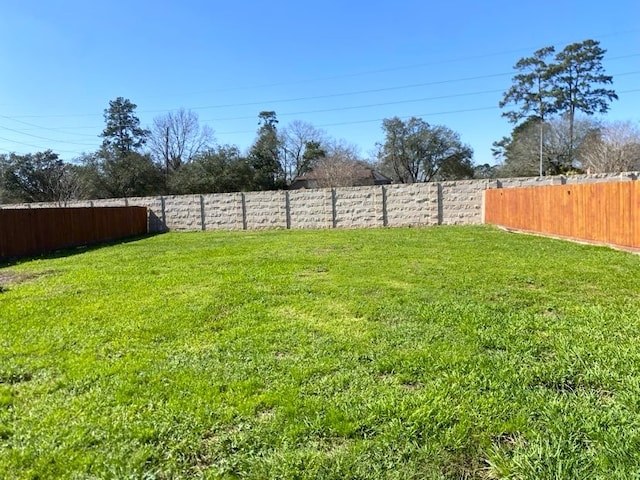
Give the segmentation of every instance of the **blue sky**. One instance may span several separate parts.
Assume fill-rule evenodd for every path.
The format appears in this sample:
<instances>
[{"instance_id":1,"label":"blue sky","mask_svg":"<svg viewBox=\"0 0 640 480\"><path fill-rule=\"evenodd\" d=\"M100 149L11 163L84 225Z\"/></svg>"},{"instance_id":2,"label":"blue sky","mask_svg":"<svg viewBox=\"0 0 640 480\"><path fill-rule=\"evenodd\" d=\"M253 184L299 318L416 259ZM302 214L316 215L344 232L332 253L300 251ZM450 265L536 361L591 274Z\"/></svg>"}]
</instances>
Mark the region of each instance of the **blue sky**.
<instances>
[{"instance_id":1,"label":"blue sky","mask_svg":"<svg viewBox=\"0 0 640 480\"><path fill-rule=\"evenodd\" d=\"M309 122L331 136L357 145L365 159L383 139L382 118L418 116L430 123L445 125L460 133L462 141L473 146L475 163L493 163L490 144L510 132L511 126L501 115L497 103L510 84L516 60L550 44L561 50L566 44L593 37L607 50L604 65L621 99L614 103L606 119L640 121L640 4L637 0L517 1L335 1L154 1L0 0L0 153L26 153L50 148L67 160L97 149L104 124L103 113L109 101L119 96L132 100L143 125L150 125L154 117L182 107L196 111L201 121L213 127L217 142L247 149L254 139L260 110L276 110L282 128L295 119Z\"/></svg>"}]
</instances>

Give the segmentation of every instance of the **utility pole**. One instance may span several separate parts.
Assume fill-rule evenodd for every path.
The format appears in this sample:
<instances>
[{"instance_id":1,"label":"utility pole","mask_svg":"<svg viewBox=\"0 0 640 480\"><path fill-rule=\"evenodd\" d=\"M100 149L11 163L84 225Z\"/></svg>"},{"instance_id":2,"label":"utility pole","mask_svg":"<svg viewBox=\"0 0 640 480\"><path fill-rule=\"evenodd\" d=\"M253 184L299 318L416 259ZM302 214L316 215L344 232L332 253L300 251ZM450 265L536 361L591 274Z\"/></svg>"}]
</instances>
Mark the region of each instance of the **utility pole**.
<instances>
[{"instance_id":1,"label":"utility pole","mask_svg":"<svg viewBox=\"0 0 640 480\"><path fill-rule=\"evenodd\" d=\"M543 175L543 135L544 131L542 118L539 122L539 156L539 176L542 177Z\"/></svg>"}]
</instances>

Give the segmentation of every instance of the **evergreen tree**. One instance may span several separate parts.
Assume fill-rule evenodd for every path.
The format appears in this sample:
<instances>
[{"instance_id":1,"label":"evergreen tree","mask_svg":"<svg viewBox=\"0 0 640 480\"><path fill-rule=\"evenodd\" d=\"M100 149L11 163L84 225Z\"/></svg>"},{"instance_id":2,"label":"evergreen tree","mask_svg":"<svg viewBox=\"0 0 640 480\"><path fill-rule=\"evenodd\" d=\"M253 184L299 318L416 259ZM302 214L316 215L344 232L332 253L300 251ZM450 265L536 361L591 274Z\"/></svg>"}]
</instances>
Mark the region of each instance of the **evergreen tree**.
<instances>
[{"instance_id":1,"label":"evergreen tree","mask_svg":"<svg viewBox=\"0 0 640 480\"><path fill-rule=\"evenodd\" d=\"M285 175L280 160L280 141L278 137L277 126L278 122L275 111L262 111L259 115L259 125L258 136L250 150L249 155L249 161L254 171L253 186L255 190L272 190L285 187Z\"/></svg>"},{"instance_id":2,"label":"evergreen tree","mask_svg":"<svg viewBox=\"0 0 640 480\"><path fill-rule=\"evenodd\" d=\"M582 42L570 44L557 54L553 74L555 105L557 111L566 113L569 123L569 132L571 143L571 150L574 150L574 136L576 112L581 112L587 115L592 115L596 113L604 113L608 111L610 102L618 97L614 90L606 88L613 80L611 76L605 75L602 63L606 50L601 48L598 41L586 40Z\"/></svg>"},{"instance_id":3,"label":"evergreen tree","mask_svg":"<svg viewBox=\"0 0 640 480\"><path fill-rule=\"evenodd\" d=\"M140 127L140 121L134 112L137 106L124 97L119 97L114 100L109 102L109 108L104 110L104 115L106 126L104 130L100 136L104 138L102 148L113 151L118 156L123 157L132 152L140 148L145 144L150 133L149 131Z\"/></svg>"},{"instance_id":4,"label":"evergreen tree","mask_svg":"<svg viewBox=\"0 0 640 480\"><path fill-rule=\"evenodd\" d=\"M83 177L92 181L89 190L93 196L102 197L119 197L142 196L160 193L164 190L164 179L161 168L153 162L149 154L144 154L140 150L145 144L150 132L140 127L140 122L135 113L136 105L127 99L120 97L109 102L109 108L104 110L104 115L106 126L101 135L104 139L102 147L95 155L85 157Z\"/></svg>"},{"instance_id":5,"label":"evergreen tree","mask_svg":"<svg viewBox=\"0 0 640 480\"><path fill-rule=\"evenodd\" d=\"M539 173L542 174L543 164L543 149L546 141L544 137L545 125L550 119L550 115L559 114L568 121L568 158L562 163L571 165L577 161L574 157L576 150L576 113L581 112L587 115L607 112L611 101L618 98L615 91L605 87L612 83L612 77L605 74L602 62L606 50L602 49L598 41L588 39L582 42L570 44L554 56L552 62L548 59L556 50L551 46L540 49L531 57L521 59L514 67L519 73L513 77L513 85L505 94L499 105L503 108L511 104L519 107L515 109L502 113L514 123L535 121L538 131Z\"/></svg>"}]
</instances>

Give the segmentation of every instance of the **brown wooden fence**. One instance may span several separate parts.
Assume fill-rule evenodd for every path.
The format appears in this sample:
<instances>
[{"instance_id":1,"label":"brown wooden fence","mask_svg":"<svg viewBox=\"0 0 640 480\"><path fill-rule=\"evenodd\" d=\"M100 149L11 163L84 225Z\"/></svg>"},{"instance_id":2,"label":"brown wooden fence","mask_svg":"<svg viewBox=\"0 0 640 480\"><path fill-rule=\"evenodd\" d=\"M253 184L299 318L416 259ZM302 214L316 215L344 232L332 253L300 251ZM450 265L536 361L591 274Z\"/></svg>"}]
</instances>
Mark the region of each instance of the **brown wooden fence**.
<instances>
[{"instance_id":1,"label":"brown wooden fence","mask_svg":"<svg viewBox=\"0 0 640 480\"><path fill-rule=\"evenodd\" d=\"M104 242L147 233L147 207L97 207L95 208L44 208L22 209L0 209L0 259L45 253L61 249Z\"/></svg>"},{"instance_id":2,"label":"brown wooden fence","mask_svg":"<svg viewBox=\"0 0 640 480\"><path fill-rule=\"evenodd\" d=\"M485 192L485 222L510 228L592 242L635 248L640 248L640 183L636 181L565 185L518 188L492 189Z\"/></svg>"}]
</instances>

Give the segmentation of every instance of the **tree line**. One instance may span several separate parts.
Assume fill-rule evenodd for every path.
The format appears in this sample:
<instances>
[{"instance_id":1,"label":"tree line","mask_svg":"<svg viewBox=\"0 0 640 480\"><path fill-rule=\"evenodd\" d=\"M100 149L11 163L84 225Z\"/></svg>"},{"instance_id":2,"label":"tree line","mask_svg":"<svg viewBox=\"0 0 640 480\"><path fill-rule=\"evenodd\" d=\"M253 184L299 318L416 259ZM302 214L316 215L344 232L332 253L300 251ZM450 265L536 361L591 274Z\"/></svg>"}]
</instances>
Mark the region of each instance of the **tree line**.
<instances>
[{"instance_id":1,"label":"tree line","mask_svg":"<svg viewBox=\"0 0 640 480\"><path fill-rule=\"evenodd\" d=\"M143 196L165 194L187 194L280 189L288 188L296 177L312 172L319 187L349 186L362 168L375 168L395 182L409 183L459 179L631 170L640 169L640 130L630 122L606 122L593 120L592 115L606 113L611 102L618 98L602 65L605 52L595 40L570 44L558 53L552 45L516 62L512 86L505 93L499 104L505 117L515 124L511 135L494 143L493 153L498 165L473 165L473 150L462 141L458 133L443 125L433 125L420 118L389 118L382 121L383 139L370 159L363 159L354 145L329 137L325 132L308 123L297 120L280 129L275 111L260 111L255 141L245 153L236 146L216 144L213 131L207 126L201 126L195 112L183 109L154 118L151 128L143 128L136 114L136 105L122 96L112 100L104 111L105 128L100 135L103 143L97 151L83 155L71 163L65 162L52 150L23 155L0 155L0 203L47 201L62 202L73 199Z\"/></svg>"},{"instance_id":2,"label":"tree line","mask_svg":"<svg viewBox=\"0 0 640 480\"><path fill-rule=\"evenodd\" d=\"M83 155L73 163L66 163L52 150L23 155L12 154L0 156L0 203L23 202L64 202L72 199L129 197L165 194L188 194L285 189L289 187L295 178L313 171L315 182L319 187L351 186L363 168L377 167L397 182L419 182L440 179L473 178L472 149L462 143L458 134L445 126L432 126L423 120L414 118L404 121L396 117L383 121L385 139L378 147L377 162L367 161L361 157L357 147L345 141L332 139L323 131L304 121L294 121L281 130L275 111L261 111L258 116L258 128L254 142L245 154L235 145L216 145L212 129L199 124L198 117L194 112L183 109L155 118L151 128L143 128L135 112L137 106L128 99L118 96L104 111L105 128L101 134L102 146L95 152Z\"/></svg>"},{"instance_id":3,"label":"tree line","mask_svg":"<svg viewBox=\"0 0 640 480\"><path fill-rule=\"evenodd\" d=\"M607 113L613 100L617 100L618 96L610 86L613 82L612 76L606 74L602 62L606 52L596 40L587 40L568 45L558 53L552 45L536 50L532 56L520 59L513 68L518 72L513 78L512 85L505 93L498 106L505 109L502 115L515 125L510 136L505 137L493 144L493 154L500 164L500 175L507 176L555 175L560 174L588 172L592 173L636 170L640 169L640 129L631 122L609 122L593 119L593 115Z\"/></svg>"}]
</instances>

